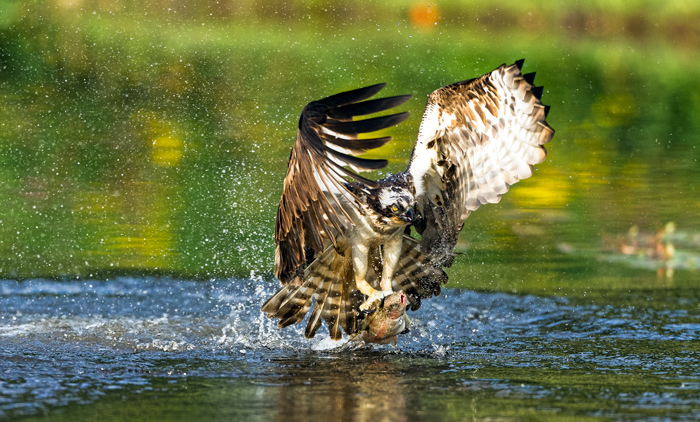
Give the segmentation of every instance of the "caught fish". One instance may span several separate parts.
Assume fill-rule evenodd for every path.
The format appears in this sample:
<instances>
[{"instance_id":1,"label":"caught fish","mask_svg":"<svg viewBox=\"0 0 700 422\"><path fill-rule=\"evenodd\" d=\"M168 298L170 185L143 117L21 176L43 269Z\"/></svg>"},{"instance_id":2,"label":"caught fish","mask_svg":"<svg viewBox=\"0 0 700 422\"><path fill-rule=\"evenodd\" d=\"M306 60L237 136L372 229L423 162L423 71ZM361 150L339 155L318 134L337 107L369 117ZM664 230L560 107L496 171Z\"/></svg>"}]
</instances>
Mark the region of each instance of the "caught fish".
<instances>
[{"instance_id":1,"label":"caught fish","mask_svg":"<svg viewBox=\"0 0 700 422\"><path fill-rule=\"evenodd\" d=\"M396 335L408 333L410 328L410 321L405 311L408 300L406 296L403 292L396 292L384 298L383 302L374 313L365 318L359 330L351 339L352 342L356 342L384 344L391 343L396 345Z\"/></svg>"}]
</instances>

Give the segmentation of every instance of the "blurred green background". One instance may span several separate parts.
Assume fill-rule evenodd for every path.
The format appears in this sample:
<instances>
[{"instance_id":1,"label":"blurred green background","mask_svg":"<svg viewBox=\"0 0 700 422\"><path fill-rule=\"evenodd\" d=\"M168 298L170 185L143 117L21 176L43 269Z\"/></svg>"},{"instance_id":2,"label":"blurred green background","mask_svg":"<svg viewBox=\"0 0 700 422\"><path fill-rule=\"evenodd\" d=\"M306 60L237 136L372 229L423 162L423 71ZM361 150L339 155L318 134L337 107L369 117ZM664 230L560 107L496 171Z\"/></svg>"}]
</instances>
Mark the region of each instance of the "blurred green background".
<instances>
[{"instance_id":1,"label":"blurred green background","mask_svg":"<svg viewBox=\"0 0 700 422\"><path fill-rule=\"evenodd\" d=\"M458 249L462 253L451 271L452 285L472 288L555 293L563 288L585 295L596 289L695 285L700 253L700 147L700 1L449 1L434 3L393 1L191 1L87 0L18 1L0 0L0 278L102 278L124 273L167 275L188 278L270 276L274 263L273 222L300 111L306 103L336 92L385 81L384 95L414 94L403 108L412 114L402 125L387 130L396 140L372 155L390 157L389 172L404 170L417 132L427 94L438 87L488 72L502 63L525 58L524 72L538 71L536 84L545 86L543 102L552 106L548 121L557 131L546 160L531 178L513 187L500 204L481 208L468 219ZM676 231L659 232L671 221Z\"/></svg>"}]
</instances>

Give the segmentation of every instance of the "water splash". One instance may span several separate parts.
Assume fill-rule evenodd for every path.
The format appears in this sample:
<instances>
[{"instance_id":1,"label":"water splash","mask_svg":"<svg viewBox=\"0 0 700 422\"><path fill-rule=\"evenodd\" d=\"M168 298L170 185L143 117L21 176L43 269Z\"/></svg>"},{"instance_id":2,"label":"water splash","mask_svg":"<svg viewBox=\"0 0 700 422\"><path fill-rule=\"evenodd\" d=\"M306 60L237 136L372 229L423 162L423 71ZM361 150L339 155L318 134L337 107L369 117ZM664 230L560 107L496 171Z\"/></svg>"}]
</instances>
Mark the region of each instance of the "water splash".
<instances>
[{"instance_id":1,"label":"water splash","mask_svg":"<svg viewBox=\"0 0 700 422\"><path fill-rule=\"evenodd\" d=\"M700 330L693 302L680 297L675 300L673 310L663 306L638 308L628 305L625 298L605 304L550 297L524 296L445 289L442 296L424 301L420 310L411 314L412 326L410 334L399 336L397 347L374 345L359 349L347 343L347 337L339 342L329 340L323 327L310 341L303 337L303 324L280 329L258 309L277 286L254 275L248 280L213 280L205 282L144 278L125 278L64 283L41 280L0 282L0 417L47 413L53 408L80 403L92 403L114 390L143 394L161 377L174 382L192 377L242 379L255 378L267 386L313 379L322 383L330 377L343 384L354 379L385 379L387 372L419 377L423 367L429 367L431 382L447 382L447 388L495 388L533 397L552 392L543 387L528 390L505 381L518 371L541 371L543 367L565 372L574 366L592 371L673 373L683 384L676 396L696 391L700 370L685 346L678 346L679 339L697 340ZM474 371L492 371L487 380L472 380ZM371 391L387 387L383 384L367 387ZM508 375L498 375L499 368L508 368ZM384 382L395 383L398 379L388 378Z\"/></svg>"}]
</instances>

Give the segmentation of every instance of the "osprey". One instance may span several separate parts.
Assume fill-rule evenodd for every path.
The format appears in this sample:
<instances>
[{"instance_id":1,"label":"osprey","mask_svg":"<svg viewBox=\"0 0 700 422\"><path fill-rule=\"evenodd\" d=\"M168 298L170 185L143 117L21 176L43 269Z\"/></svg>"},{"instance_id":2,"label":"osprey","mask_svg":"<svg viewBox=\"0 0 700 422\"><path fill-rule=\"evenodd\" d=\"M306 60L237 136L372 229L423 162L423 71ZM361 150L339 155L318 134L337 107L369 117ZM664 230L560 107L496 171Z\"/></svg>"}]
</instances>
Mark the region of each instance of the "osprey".
<instances>
[{"instance_id":1,"label":"osprey","mask_svg":"<svg viewBox=\"0 0 700 422\"><path fill-rule=\"evenodd\" d=\"M407 112L360 120L353 118L391 109L407 101L410 95L368 100L386 85L380 84L337 94L308 104L301 114L296 142L292 150L276 219L275 239L276 243L275 274L283 286L261 307L268 317L279 318L280 328L300 322L315 303L305 331L306 338L313 338L323 319L328 323L331 339L341 339L343 330L350 335L357 332L365 315L380 306L382 298L396 291L403 291L409 301L409 310L419 309L422 299L440 294L440 286L448 281L443 268L452 265L458 235L468 215L482 204L497 203L511 185L532 175L533 165L543 162L546 156L544 145L552 139L554 131L545 121L549 108L540 102L542 87L533 86L535 73L521 75L521 60L510 66L503 65L481 77L452 84L436 90L429 96L409 165L404 172L375 181L359 176L356 172L380 169L388 164L387 160L357 158L359 154L386 144L392 137L359 138L358 134L369 133L396 125L409 117ZM411 225L421 235L419 240L411 235Z\"/></svg>"}]
</instances>

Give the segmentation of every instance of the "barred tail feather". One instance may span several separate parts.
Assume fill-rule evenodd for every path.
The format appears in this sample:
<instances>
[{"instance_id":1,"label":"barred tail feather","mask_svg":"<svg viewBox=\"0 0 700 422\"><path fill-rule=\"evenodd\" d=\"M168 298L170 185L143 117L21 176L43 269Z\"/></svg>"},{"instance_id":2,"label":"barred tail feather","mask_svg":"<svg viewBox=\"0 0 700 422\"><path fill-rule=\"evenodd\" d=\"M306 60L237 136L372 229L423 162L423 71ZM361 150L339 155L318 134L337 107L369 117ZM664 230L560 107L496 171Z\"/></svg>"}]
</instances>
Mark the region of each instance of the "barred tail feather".
<instances>
[{"instance_id":1,"label":"barred tail feather","mask_svg":"<svg viewBox=\"0 0 700 422\"><path fill-rule=\"evenodd\" d=\"M324 320L328 323L330 336L335 340L340 340L344 329L349 335L357 331L358 319L357 310L362 300L362 295L354 289L353 276L349 250L345 257L337 253L334 247L331 245L305 270L302 283L295 285L289 284L280 288L261 308L271 318L280 318L278 326L282 328L302 321L312 305L312 297L316 300L305 330L305 338L312 338Z\"/></svg>"},{"instance_id":2,"label":"barred tail feather","mask_svg":"<svg viewBox=\"0 0 700 422\"><path fill-rule=\"evenodd\" d=\"M310 308L314 294L323 280L313 273L315 269L325 261L331 260L335 252L334 247L330 246L304 271L303 281L298 284L291 283L282 287L269 299L265 303L261 308L263 312L267 313L269 318L280 318L278 325L281 328L300 322L304 317Z\"/></svg>"},{"instance_id":3,"label":"barred tail feather","mask_svg":"<svg viewBox=\"0 0 700 422\"><path fill-rule=\"evenodd\" d=\"M313 295L316 299L316 303L312 312L310 319L307 324L305 332L305 338L313 338L322 321L321 316L331 289L334 283L332 278L323 277L319 287Z\"/></svg>"},{"instance_id":4,"label":"barred tail feather","mask_svg":"<svg viewBox=\"0 0 700 422\"><path fill-rule=\"evenodd\" d=\"M421 305L421 299L439 295L441 292L441 285L446 283L448 280L447 276L441 268L437 268L430 262L426 256L421 253L420 242L409 236L403 236L401 257L394 273L393 285L392 287L394 291L403 290L411 303L410 309L416 311Z\"/></svg>"},{"instance_id":5,"label":"barred tail feather","mask_svg":"<svg viewBox=\"0 0 700 422\"><path fill-rule=\"evenodd\" d=\"M281 307L283 302L289 297L293 294L293 292L299 288L299 285L294 285L288 284L283 286L271 297L261 306L261 311L267 314L268 318L272 318L278 311Z\"/></svg>"},{"instance_id":6,"label":"barred tail feather","mask_svg":"<svg viewBox=\"0 0 700 422\"><path fill-rule=\"evenodd\" d=\"M344 295L347 285L343 280L343 277L339 277L333 284L328 295L327 304L323 310L322 315L325 321L328 323L330 336L334 340L338 340L342 338L341 323L341 319L345 319L345 304Z\"/></svg>"},{"instance_id":7,"label":"barred tail feather","mask_svg":"<svg viewBox=\"0 0 700 422\"><path fill-rule=\"evenodd\" d=\"M361 319L358 314L359 306L363 302L364 297L354 286L353 278L351 269L348 269L349 277L346 277L343 283L342 297L340 301L340 306L338 313L337 326L341 327L347 334L352 334L358 331L358 324ZM329 324L329 327L333 327L332 321L327 320ZM331 329L331 335L333 334L333 330Z\"/></svg>"},{"instance_id":8,"label":"barred tail feather","mask_svg":"<svg viewBox=\"0 0 700 422\"><path fill-rule=\"evenodd\" d=\"M261 308L263 312L267 313L269 318L280 318L279 327L283 328L294 323L299 319L303 318L304 314L298 315L300 311L307 307L310 301L312 292L315 288L314 279L309 279L301 285L286 285L279 289Z\"/></svg>"},{"instance_id":9,"label":"barred tail feather","mask_svg":"<svg viewBox=\"0 0 700 422\"><path fill-rule=\"evenodd\" d=\"M352 320L355 315L355 311L351 311L352 316L346 311L351 308L352 308L352 304L349 299L348 293L348 289L344 287L341 292L340 302L339 300L338 317L336 320L335 326L343 329L348 333L354 333L354 322L350 320ZM332 321L326 320L329 325L329 330L331 334L331 337L333 337L333 326ZM351 323L353 325L349 330L348 327ZM335 331L340 331L337 327Z\"/></svg>"},{"instance_id":10,"label":"barred tail feather","mask_svg":"<svg viewBox=\"0 0 700 422\"><path fill-rule=\"evenodd\" d=\"M332 259L321 262L314 270L314 274L326 280L326 290L323 297L319 295L316 299L316 305L306 331L307 337L312 337L320 326L320 316L328 325L330 337L334 340L342 339L342 329L349 334L354 333L356 322L356 311L360 303L351 293L350 280L354 280L349 250L345 255L334 253Z\"/></svg>"},{"instance_id":11,"label":"barred tail feather","mask_svg":"<svg viewBox=\"0 0 700 422\"><path fill-rule=\"evenodd\" d=\"M310 276L304 283L282 302L277 312L274 316L280 318L278 325L281 328L300 322L304 317L311 305L311 300L313 292L317 289L316 279Z\"/></svg>"}]
</instances>

